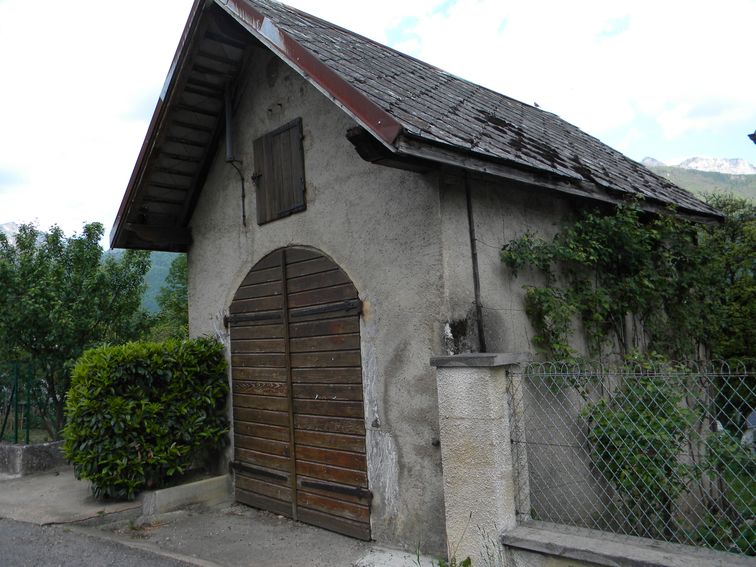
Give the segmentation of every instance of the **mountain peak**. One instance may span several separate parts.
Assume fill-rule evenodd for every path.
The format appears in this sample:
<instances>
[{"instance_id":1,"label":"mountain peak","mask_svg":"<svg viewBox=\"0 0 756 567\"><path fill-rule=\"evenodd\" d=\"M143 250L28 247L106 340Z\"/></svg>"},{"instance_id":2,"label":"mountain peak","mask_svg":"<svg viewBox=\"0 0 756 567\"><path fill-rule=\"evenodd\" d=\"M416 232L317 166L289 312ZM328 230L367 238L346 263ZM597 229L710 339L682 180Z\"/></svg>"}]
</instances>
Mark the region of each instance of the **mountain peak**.
<instances>
[{"instance_id":1,"label":"mountain peak","mask_svg":"<svg viewBox=\"0 0 756 567\"><path fill-rule=\"evenodd\" d=\"M643 166L650 167L658 167L665 166L666 164L652 157L647 157L642 158L644 159L641 162Z\"/></svg>"},{"instance_id":2,"label":"mountain peak","mask_svg":"<svg viewBox=\"0 0 756 567\"><path fill-rule=\"evenodd\" d=\"M0 233L4 233L7 236L12 238L18 233L19 225L15 222L9 222L0 224Z\"/></svg>"},{"instance_id":3,"label":"mountain peak","mask_svg":"<svg viewBox=\"0 0 756 567\"><path fill-rule=\"evenodd\" d=\"M731 159L719 158L692 157L685 160L676 167L701 171L715 172L734 175L752 175L756 174L756 168L744 159L736 158Z\"/></svg>"}]
</instances>

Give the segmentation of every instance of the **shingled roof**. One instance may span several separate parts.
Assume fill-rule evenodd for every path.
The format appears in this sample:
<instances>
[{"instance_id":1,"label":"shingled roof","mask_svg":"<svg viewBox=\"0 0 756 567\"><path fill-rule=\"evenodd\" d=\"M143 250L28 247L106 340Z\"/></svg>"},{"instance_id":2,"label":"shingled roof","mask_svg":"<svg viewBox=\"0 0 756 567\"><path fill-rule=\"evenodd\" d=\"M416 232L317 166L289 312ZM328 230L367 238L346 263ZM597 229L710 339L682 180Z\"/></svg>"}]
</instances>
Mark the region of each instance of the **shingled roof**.
<instances>
[{"instance_id":1,"label":"shingled roof","mask_svg":"<svg viewBox=\"0 0 756 567\"><path fill-rule=\"evenodd\" d=\"M137 226L141 221L133 217L136 205L149 212L149 205L139 198L151 176L150 160L155 160L165 135L161 122L186 124L186 120L175 121L175 113L198 108L185 102L186 74L199 72L207 86L213 74L206 59L201 67L196 61L209 51L198 47L197 42L222 41L218 6L249 34L248 40L268 47L349 114L391 155L440 163L599 200L617 202L629 196L639 196L650 209L672 205L687 215L718 218L720 213L700 200L552 113L534 107L465 80L350 31L272 0L215 0L215 6L205 0L196 0L164 91L142 151L117 218L112 237L113 246L128 246L127 237L118 235L123 225ZM223 44L222 56L210 56L215 65L226 58L234 67L223 71L230 77L240 66L245 44L236 31ZM174 224L185 228L191 215L192 204L175 216ZM194 176L189 202L196 202L197 185L204 181L202 174ZM204 108L205 118L212 113L220 120L222 106ZM212 25L202 22L203 18L217 21ZM217 133L217 123L207 127Z\"/></svg>"}]
</instances>

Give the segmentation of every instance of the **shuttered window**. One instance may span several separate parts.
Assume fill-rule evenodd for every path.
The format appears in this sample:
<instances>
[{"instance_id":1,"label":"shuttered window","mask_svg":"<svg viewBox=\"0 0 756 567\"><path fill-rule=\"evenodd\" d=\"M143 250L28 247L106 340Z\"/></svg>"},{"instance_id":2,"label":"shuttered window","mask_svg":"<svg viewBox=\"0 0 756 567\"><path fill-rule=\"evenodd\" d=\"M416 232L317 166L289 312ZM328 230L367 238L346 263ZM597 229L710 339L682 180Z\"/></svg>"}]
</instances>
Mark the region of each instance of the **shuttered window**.
<instances>
[{"instance_id":1,"label":"shuttered window","mask_svg":"<svg viewBox=\"0 0 756 567\"><path fill-rule=\"evenodd\" d=\"M255 140L253 146L255 165L257 214L257 224L263 224L306 209L305 192L304 160L302 142L302 122L300 117L291 122Z\"/></svg>"}]
</instances>

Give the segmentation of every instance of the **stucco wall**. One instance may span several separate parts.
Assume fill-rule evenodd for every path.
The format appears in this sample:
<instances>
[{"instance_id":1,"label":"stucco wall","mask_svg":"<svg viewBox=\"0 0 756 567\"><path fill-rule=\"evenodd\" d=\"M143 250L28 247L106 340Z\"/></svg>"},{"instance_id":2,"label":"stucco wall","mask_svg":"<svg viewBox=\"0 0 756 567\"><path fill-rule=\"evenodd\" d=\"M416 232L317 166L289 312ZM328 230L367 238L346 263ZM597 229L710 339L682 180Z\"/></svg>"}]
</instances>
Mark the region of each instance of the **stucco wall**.
<instances>
[{"instance_id":1,"label":"stucco wall","mask_svg":"<svg viewBox=\"0 0 756 567\"><path fill-rule=\"evenodd\" d=\"M252 59L246 89L234 114L236 156L248 181L254 171L252 140L298 117L303 118L307 211L259 227L256 222L254 187L248 185L246 230L241 223L241 190L238 174L223 161L223 148L217 153L191 223L194 244L189 251L190 334L212 334L228 341L222 320L237 288L254 263L274 249L292 244L315 247L331 257L352 279L365 305L361 331L370 488L374 494L371 513L372 535L377 541L438 553L445 548L444 516L440 461L435 375L428 362L431 355L443 351L444 291L438 178L371 165L360 159L344 135L355 124L343 112L279 60L261 49Z\"/></svg>"}]
</instances>

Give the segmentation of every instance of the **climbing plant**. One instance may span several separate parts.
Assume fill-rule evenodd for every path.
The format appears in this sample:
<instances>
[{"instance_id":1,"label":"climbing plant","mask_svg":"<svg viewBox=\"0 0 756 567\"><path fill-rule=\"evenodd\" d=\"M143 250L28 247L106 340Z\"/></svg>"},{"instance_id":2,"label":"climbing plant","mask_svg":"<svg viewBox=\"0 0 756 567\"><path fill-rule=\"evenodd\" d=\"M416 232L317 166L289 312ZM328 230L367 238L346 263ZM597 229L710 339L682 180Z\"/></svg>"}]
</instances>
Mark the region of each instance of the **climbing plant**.
<instances>
[{"instance_id":1,"label":"climbing plant","mask_svg":"<svg viewBox=\"0 0 756 567\"><path fill-rule=\"evenodd\" d=\"M504 246L500 257L516 277L525 268L543 274L542 285L526 286L525 309L535 329L534 343L551 356L565 358L574 356L570 341L578 326L584 331L590 354L599 354L609 348L624 355L637 350L658 352L679 360L694 355L701 344L733 355L739 347L724 349L729 336L725 331L727 314L739 312L733 302L750 297L747 291L753 288L753 270L742 263L753 259L754 240L748 240L749 230L755 235L752 204L730 197L731 209L739 211L735 228L730 224L707 226L681 218L671 210L652 215L643 211L638 201L625 202L610 211L595 209L582 212L550 241L528 233Z\"/></svg>"}]
</instances>

